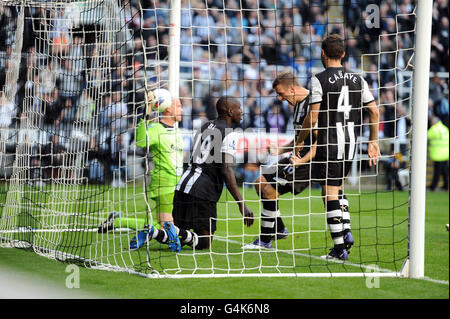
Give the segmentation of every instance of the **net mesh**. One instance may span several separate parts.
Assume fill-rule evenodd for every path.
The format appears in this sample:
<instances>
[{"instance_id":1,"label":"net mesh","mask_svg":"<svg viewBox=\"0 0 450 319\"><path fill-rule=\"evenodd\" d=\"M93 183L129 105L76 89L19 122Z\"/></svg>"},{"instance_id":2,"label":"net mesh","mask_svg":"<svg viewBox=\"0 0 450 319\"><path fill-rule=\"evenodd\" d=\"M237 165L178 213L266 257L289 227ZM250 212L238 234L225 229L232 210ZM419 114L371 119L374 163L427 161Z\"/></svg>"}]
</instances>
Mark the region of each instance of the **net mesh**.
<instances>
[{"instance_id":1,"label":"net mesh","mask_svg":"<svg viewBox=\"0 0 450 319\"><path fill-rule=\"evenodd\" d=\"M214 105L220 95L230 95L240 99L243 110L242 132L235 171L245 199L256 216L254 227L247 229L232 196L225 191L218 204L217 230L212 248L202 251L188 248L175 255L154 240L140 250L130 251L129 244L145 224L151 224L155 218L148 188L152 168L151 155L146 149L135 146L136 127L145 114L148 90L167 86L170 48L170 6L168 1L93 0L89 1L2 1L2 33L6 39L1 58L6 74L2 89L2 108L12 102L11 121L2 130L0 201L0 242L2 246L28 248L47 257L103 269L145 273L157 272L174 275L341 273L371 271L376 265L382 272L398 271L408 253L408 193L394 189L408 190L410 117L415 17L412 4L407 1L382 2L373 12L366 2L329 1L325 4L308 1L221 1L181 0L180 79L179 96L184 110L179 132L183 137L187 159L194 130L217 115ZM288 239L274 241L272 250L241 250L260 233L262 202L253 188L262 169L277 162L265 152L269 143L286 144L294 135L291 106L278 100L272 89L272 80L283 70L293 70L302 85L309 88L311 76L321 70L321 40L329 33L340 33L347 41L345 66L366 79L381 111L379 140L382 151L382 162L374 169L368 167L367 154L368 124L363 121L351 172L343 189L349 200L355 244L349 262L335 263L319 259L333 244L329 235L320 192L314 183L299 195L286 194L279 198L281 215L290 233ZM120 214L121 224L110 231L98 234L98 226L115 212ZM380 27L370 27L379 20Z\"/></svg>"}]
</instances>

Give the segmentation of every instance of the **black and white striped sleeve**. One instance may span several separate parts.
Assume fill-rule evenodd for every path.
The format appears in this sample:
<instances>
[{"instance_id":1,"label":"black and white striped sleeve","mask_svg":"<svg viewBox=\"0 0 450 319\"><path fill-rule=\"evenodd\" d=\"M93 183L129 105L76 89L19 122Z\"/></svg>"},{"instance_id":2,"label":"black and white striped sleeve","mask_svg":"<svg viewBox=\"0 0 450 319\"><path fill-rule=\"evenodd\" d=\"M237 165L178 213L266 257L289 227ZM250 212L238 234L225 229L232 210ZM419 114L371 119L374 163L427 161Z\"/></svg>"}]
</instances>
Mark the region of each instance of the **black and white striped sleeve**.
<instances>
[{"instance_id":1,"label":"black and white striped sleeve","mask_svg":"<svg viewBox=\"0 0 450 319\"><path fill-rule=\"evenodd\" d=\"M362 79L362 84L363 82L362 89L362 99L363 105L367 105L375 100L373 95L369 88L367 81L363 78Z\"/></svg>"},{"instance_id":2,"label":"black and white striped sleeve","mask_svg":"<svg viewBox=\"0 0 450 319\"><path fill-rule=\"evenodd\" d=\"M316 76L313 76L311 79L311 93L310 104L314 104L322 102L323 91L322 90L322 86L320 82Z\"/></svg>"}]
</instances>

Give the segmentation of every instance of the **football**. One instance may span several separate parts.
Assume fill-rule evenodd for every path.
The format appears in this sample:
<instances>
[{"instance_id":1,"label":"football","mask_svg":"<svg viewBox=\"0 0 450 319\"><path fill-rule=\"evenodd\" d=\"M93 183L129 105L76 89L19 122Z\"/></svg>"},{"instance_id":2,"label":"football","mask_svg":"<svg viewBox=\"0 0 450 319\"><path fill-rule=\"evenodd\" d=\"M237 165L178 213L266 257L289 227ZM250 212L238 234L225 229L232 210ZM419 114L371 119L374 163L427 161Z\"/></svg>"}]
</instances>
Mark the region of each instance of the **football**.
<instances>
[{"instance_id":1,"label":"football","mask_svg":"<svg viewBox=\"0 0 450 319\"><path fill-rule=\"evenodd\" d=\"M172 102L172 100L171 95L169 91L165 89L156 89L148 93L148 95L149 105L152 111L163 113L165 111L171 106Z\"/></svg>"}]
</instances>

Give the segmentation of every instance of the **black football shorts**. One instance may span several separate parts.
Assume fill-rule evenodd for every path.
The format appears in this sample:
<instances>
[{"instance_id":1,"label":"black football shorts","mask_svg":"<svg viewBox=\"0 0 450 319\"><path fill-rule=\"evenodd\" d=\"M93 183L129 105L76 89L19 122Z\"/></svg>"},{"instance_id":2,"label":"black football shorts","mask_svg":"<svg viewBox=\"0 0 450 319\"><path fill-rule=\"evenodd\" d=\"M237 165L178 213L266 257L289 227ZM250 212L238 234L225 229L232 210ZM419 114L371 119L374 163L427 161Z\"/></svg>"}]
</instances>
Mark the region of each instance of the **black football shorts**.
<instances>
[{"instance_id":1,"label":"black football shorts","mask_svg":"<svg viewBox=\"0 0 450 319\"><path fill-rule=\"evenodd\" d=\"M180 228L188 230L192 229L196 232L204 230L209 231L210 235L214 233L216 229L217 209L217 203L215 202L195 197L180 191L175 191L173 205L173 211L172 213L175 225Z\"/></svg>"},{"instance_id":2,"label":"black football shorts","mask_svg":"<svg viewBox=\"0 0 450 319\"><path fill-rule=\"evenodd\" d=\"M310 178L310 173L311 165L308 163L294 167L292 164L290 164L289 158L284 158L279 161L275 172L270 174L263 174L268 183L270 183L277 190L280 195L287 193L292 193L296 195L300 193L309 186Z\"/></svg>"},{"instance_id":3,"label":"black football shorts","mask_svg":"<svg viewBox=\"0 0 450 319\"><path fill-rule=\"evenodd\" d=\"M313 160L312 167L312 180L320 184L321 185L340 186L343 184L344 179L350 171L352 165L352 161L325 161Z\"/></svg>"}]
</instances>

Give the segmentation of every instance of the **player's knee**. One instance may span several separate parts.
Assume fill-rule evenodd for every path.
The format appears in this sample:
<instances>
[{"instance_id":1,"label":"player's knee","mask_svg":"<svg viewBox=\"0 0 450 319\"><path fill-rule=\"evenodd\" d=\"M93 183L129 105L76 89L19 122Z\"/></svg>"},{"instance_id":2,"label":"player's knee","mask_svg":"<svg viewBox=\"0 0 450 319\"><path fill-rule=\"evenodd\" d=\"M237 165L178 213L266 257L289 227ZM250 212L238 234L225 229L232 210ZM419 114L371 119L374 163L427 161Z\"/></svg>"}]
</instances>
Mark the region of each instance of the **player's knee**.
<instances>
[{"instance_id":1,"label":"player's knee","mask_svg":"<svg viewBox=\"0 0 450 319\"><path fill-rule=\"evenodd\" d=\"M270 199L272 200L277 199L277 193L276 189L275 189L270 185L266 185L263 190L263 198Z\"/></svg>"},{"instance_id":2,"label":"player's knee","mask_svg":"<svg viewBox=\"0 0 450 319\"><path fill-rule=\"evenodd\" d=\"M255 181L254 184L255 190L259 197L261 194L262 188L264 187L261 187L265 185L262 183L266 180L265 179L263 176L259 176Z\"/></svg>"},{"instance_id":3,"label":"player's knee","mask_svg":"<svg viewBox=\"0 0 450 319\"><path fill-rule=\"evenodd\" d=\"M197 250L209 249L210 248L213 236L208 230L204 230L202 231L198 231L197 234L197 243L195 247L196 251Z\"/></svg>"}]
</instances>

